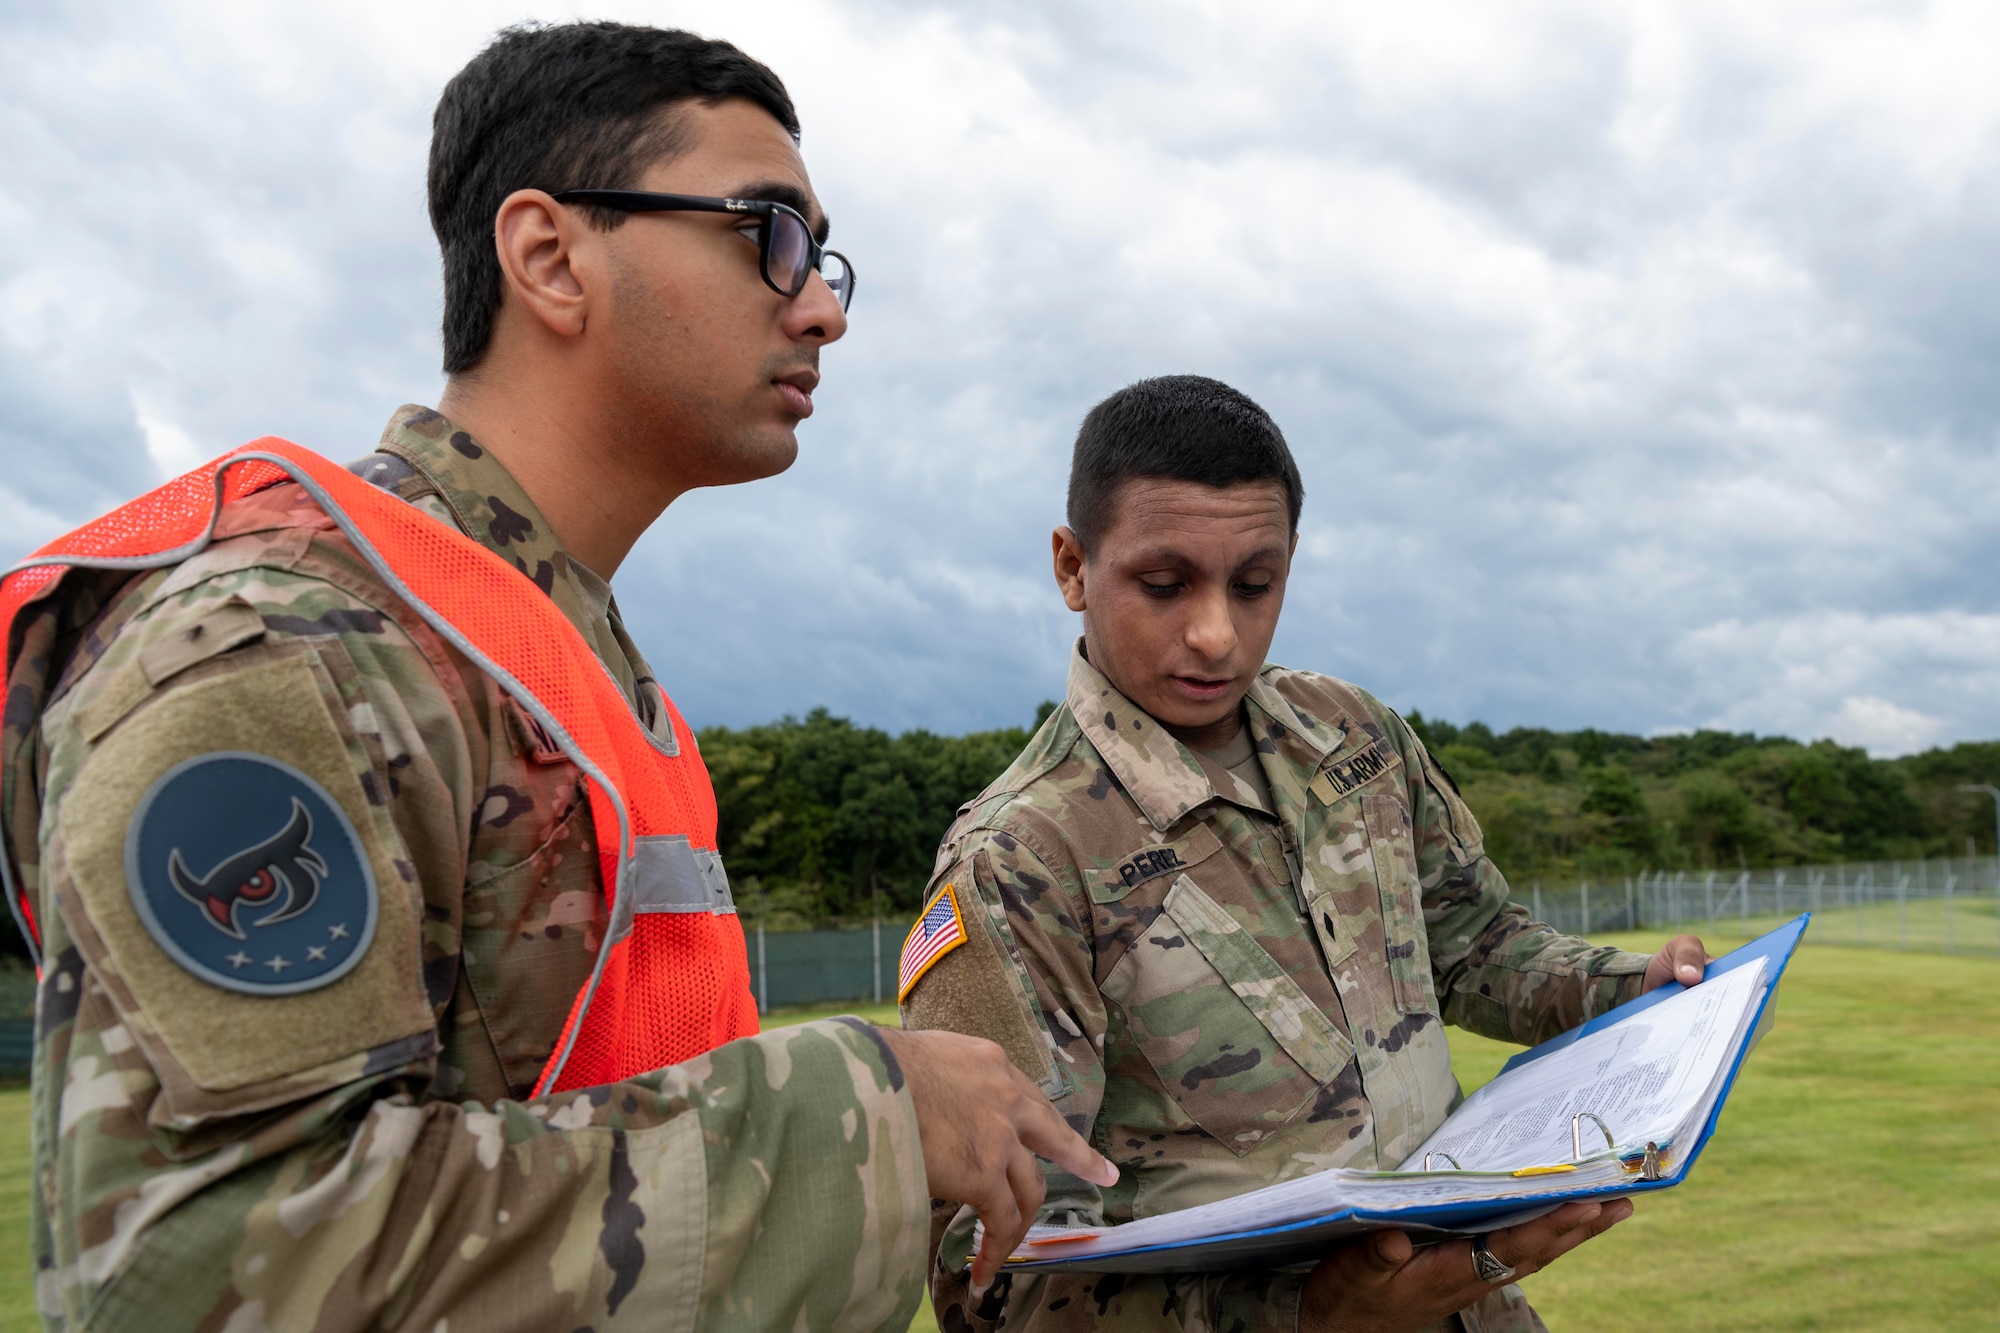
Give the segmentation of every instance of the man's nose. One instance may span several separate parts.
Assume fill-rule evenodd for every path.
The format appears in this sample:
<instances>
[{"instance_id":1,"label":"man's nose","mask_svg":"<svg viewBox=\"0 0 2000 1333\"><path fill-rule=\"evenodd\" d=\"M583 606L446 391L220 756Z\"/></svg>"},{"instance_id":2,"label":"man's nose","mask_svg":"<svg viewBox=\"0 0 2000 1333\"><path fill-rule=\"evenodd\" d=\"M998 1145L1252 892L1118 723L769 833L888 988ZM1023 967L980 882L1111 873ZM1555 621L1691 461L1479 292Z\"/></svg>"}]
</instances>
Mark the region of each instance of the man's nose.
<instances>
[{"instance_id":1,"label":"man's nose","mask_svg":"<svg viewBox=\"0 0 2000 1333\"><path fill-rule=\"evenodd\" d=\"M1219 590L1196 598L1184 636L1187 646L1208 661L1220 661L1231 655L1238 641L1226 594Z\"/></svg>"},{"instance_id":2,"label":"man's nose","mask_svg":"<svg viewBox=\"0 0 2000 1333\"><path fill-rule=\"evenodd\" d=\"M819 272L812 272L800 292L789 301L783 320L787 334L795 340L828 343L836 341L844 335L848 326L847 316L838 299Z\"/></svg>"}]
</instances>

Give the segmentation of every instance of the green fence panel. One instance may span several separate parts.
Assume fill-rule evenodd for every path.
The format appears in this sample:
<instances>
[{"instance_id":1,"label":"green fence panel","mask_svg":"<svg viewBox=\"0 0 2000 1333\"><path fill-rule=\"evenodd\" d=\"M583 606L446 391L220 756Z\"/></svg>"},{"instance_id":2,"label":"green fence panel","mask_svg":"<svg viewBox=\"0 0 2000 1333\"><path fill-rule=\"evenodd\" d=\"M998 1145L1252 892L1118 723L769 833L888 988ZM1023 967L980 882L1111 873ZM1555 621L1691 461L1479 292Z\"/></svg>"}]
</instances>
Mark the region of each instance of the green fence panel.
<instances>
[{"instance_id":1,"label":"green fence panel","mask_svg":"<svg viewBox=\"0 0 2000 1333\"><path fill-rule=\"evenodd\" d=\"M31 1068L35 1025L32 1019L0 1020L0 1075L25 1076Z\"/></svg>"},{"instance_id":2,"label":"green fence panel","mask_svg":"<svg viewBox=\"0 0 2000 1333\"><path fill-rule=\"evenodd\" d=\"M762 1011L808 1005L894 1001L895 953L902 939L895 927L886 924L879 929L838 930L803 932L761 932L753 927L748 936L753 988Z\"/></svg>"}]
</instances>

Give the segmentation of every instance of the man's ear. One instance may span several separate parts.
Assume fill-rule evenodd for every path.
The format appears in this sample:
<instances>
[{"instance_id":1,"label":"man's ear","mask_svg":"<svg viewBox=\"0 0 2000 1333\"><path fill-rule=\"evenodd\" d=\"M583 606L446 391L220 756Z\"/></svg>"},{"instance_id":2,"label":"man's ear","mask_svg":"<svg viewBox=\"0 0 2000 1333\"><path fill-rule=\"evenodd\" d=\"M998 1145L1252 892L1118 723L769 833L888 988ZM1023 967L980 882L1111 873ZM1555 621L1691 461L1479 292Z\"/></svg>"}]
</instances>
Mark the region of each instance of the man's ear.
<instances>
[{"instance_id":1,"label":"man's ear","mask_svg":"<svg viewBox=\"0 0 2000 1333\"><path fill-rule=\"evenodd\" d=\"M1052 549L1054 576L1065 603L1072 612L1086 611L1085 580L1086 555L1081 542L1068 526L1059 526L1052 532Z\"/></svg>"},{"instance_id":2,"label":"man's ear","mask_svg":"<svg viewBox=\"0 0 2000 1333\"><path fill-rule=\"evenodd\" d=\"M539 323L557 336L571 337L581 333L586 323L588 299L577 269L577 249L589 228L578 211L562 207L542 190L523 189L506 197L495 218L495 245L508 292Z\"/></svg>"}]
</instances>

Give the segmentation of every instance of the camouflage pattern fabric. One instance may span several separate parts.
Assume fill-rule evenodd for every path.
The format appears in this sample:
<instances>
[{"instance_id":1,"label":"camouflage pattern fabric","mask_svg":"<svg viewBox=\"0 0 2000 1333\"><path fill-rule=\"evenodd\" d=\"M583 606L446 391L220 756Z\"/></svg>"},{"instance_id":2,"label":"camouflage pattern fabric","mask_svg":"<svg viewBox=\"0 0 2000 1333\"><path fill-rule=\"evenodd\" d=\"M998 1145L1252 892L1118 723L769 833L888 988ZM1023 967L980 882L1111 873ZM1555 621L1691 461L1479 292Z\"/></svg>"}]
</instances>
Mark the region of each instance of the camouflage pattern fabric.
<instances>
[{"instance_id":1,"label":"camouflage pattern fabric","mask_svg":"<svg viewBox=\"0 0 2000 1333\"><path fill-rule=\"evenodd\" d=\"M34 1067L32 1234L39 1308L50 1329L179 1330L774 1328L817 1330L903 1328L921 1296L927 1205L916 1120L896 1062L872 1027L844 1019L778 1030L621 1084L527 1099L595 958L606 918L590 808L573 768L494 684L403 606L298 487L284 484L230 508L211 548L177 567L133 578L84 574L20 629L26 649L9 684L5 753L16 756L6 809L11 842L40 904L46 944ZM379 887L379 926L352 974L305 995L243 995L205 983L167 956L135 916L119 860L138 794L174 764L218 750L267 755L311 776L355 826ZM570 562L521 488L471 437L431 410L402 408L360 472L504 555L582 629L651 728L668 726L657 683L627 636L602 580Z\"/></svg>"},{"instance_id":2,"label":"camouflage pattern fabric","mask_svg":"<svg viewBox=\"0 0 2000 1333\"><path fill-rule=\"evenodd\" d=\"M1443 1025L1526 1044L1553 1036L1639 993L1648 956L1591 946L1530 921L1485 853L1479 828L1453 785L1398 716L1363 691L1327 677L1267 665L1245 699L1245 719L1269 793L1179 743L1089 664L1078 645L1065 698L1008 772L965 808L941 847L936 885L951 883L978 938L943 958L910 992L902 1014L907 1028L951 1028L994 1038L1122 1175L1108 1191L1051 1171L1042 1219L1102 1226L1188 1207L1331 1167L1393 1168L1424 1140L1458 1102ZM1158 1277L1004 1274L983 1294L966 1289L972 1214L941 1204L933 1221L932 1293L942 1328L1293 1330L1302 1276L1265 1272ZM1540 1327L1516 1286L1496 1292L1446 1326L1497 1331Z\"/></svg>"}]
</instances>

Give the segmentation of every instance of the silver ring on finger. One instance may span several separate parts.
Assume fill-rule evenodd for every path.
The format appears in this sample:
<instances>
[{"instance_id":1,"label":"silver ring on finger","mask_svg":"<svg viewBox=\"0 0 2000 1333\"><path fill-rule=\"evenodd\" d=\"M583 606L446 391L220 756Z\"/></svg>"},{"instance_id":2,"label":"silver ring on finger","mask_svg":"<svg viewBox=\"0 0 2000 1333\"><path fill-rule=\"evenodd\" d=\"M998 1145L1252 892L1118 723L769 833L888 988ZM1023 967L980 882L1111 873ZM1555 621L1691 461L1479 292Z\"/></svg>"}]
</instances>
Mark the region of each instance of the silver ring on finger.
<instances>
[{"instance_id":1,"label":"silver ring on finger","mask_svg":"<svg viewBox=\"0 0 2000 1333\"><path fill-rule=\"evenodd\" d=\"M1487 1246L1488 1235L1482 1233L1472 1238L1472 1261L1478 1281L1490 1284L1508 1282L1515 1278L1517 1270L1501 1261Z\"/></svg>"}]
</instances>

